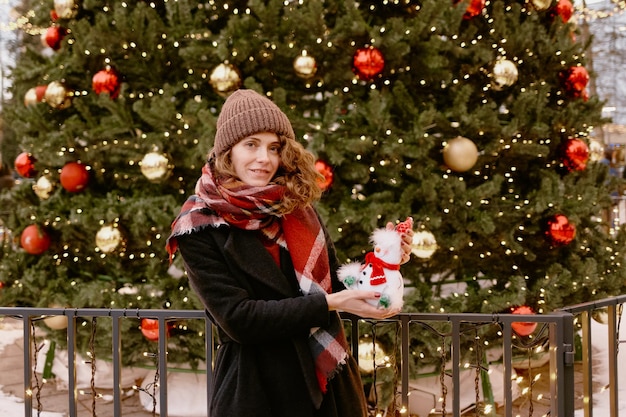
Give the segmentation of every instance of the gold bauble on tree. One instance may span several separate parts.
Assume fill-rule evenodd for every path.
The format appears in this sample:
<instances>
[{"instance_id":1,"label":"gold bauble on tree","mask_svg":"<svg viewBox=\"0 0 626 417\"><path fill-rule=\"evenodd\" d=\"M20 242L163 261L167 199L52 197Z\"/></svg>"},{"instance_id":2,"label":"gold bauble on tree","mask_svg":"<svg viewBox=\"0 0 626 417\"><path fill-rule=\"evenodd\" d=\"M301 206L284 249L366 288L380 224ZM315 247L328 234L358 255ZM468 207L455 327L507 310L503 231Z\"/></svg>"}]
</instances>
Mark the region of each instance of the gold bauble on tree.
<instances>
[{"instance_id":1,"label":"gold bauble on tree","mask_svg":"<svg viewBox=\"0 0 626 417\"><path fill-rule=\"evenodd\" d=\"M598 308L593 310L591 314L591 317L597 322L601 324L608 324L609 322L609 312L607 307L601 307L603 308Z\"/></svg>"},{"instance_id":2,"label":"gold bauble on tree","mask_svg":"<svg viewBox=\"0 0 626 417\"><path fill-rule=\"evenodd\" d=\"M150 152L144 156L140 164L140 168L143 175L149 180L153 182L159 182L167 178L171 172L172 167L168 158L164 154L156 152Z\"/></svg>"},{"instance_id":3,"label":"gold bauble on tree","mask_svg":"<svg viewBox=\"0 0 626 417\"><path fill-rule=\"evenodd\" d=\"M458 172L464 172L472 168L475 164L478 158L478 150L474 142L467 138L458 135L457 137L448 141L443 150L443 159L445 164L452 170Z\"/></svg>"},{"instance_id":4,"label":"gold bauble on tree","mask_svg":"<svg viewBox=\"0 0 626 417\"><path fill-rule=\"evenodd\" d=\"M296 75L302 78L306 79L314 76L317 70L317 64L315 58L309 55L306 50L303 50L301 54L294 59L293 66Z\"/></svg>"},{"instance_id":5,"label":"gold bauble on tree","mask_svg":"<svg viewBox=\"0 0 626 417\"><path fill-rule=\"evenodd\" d=\"M492 74L494 82L494 88L497 90L510 86L517 82L518 76L518 70L516 66L512 61L505 59L499 59L494 65Z\"/></svg>"},{"instance_id":6,"label":"gold bauble on tree","mask_svg":"<svg viewBox=\"0 0 626 417\"><path fill-rule=\"evenodd\" d=\"M416 231L413 236L411 251L413 254L419 258L426 259L430 258L437 249L438 245L435 236L431 232L424 230Z\"/></svg>"},{"instance_id":7,"label":"gold bauble on tree","mask_svg":"<svg viewBox=\"0 0 626 417\"><path fill-rule=\"evenodd\" d=\"M229 95L240 87L242 82L239 70L234 66L226 62L218 65L211 73L210 76L209 81L215 92L222 97L228 97Z\"/></svg>"},{"instance_id":8,"label":"gold bauble on tree","mask_svg":"<svg viewBox=\"0 0 626 417\"><path fill-rule=\"evenodd\" d=\"M552 0L530 0L531 4L533 5L535 9L540 11L545 10L547 10L551 5L552 4Z\"/></svg>"},{"instance_id":9,"label":"gold bauble on tree","mask_svg":"<svg viewBox=\"0 0 626 417\"><path fill-rule=\"evenodd\" d=\"M78 2L74 0L54 0L54 10L59 18L64 19L68 19L73 18L77 14L78 8Z\"/></svg>"},{"instance_id":10,"label":"gold bauble on tree","mask_svg":"<svg viewBox=\"0 0 626 417\"><path fill-rule=\"evenodd\" d=\"M40 177L37 181L32 187L34 192L40 199L45 200L49 198L55 187L55 184L51 181L49 177L44 175Z\"/></svg>"},{"instance_id":11,"label":"gold bauble on tree","mask_svg":"<svg viewBox=\"0 0 626 417\"><path fill-rule=\"evenodd\" d=\"M122 235L118 228L112 225L104 225L97 233L95 239L96 245L100 251L106 254L110 253L117 249L121 244L123 240Z\"/></svg>"},{"instance_id":12,"label":"gold bauble on tree","mask_svg":"<svg viewBox=\"0 0 626 417\"><path fill-rule=\"evenodd\" d=\"M49 83L45 91L44 98L45 102L51 107L58 109L63 109L69 107L71 103L70 93L66 87L62 82L57 81L53 81Z\"/></svg>"},{"instance_id":13,"label":"gold bauble on tree","mask_svg":"<svg viewBox=\"0 0 626 417\"><path fill-rule=\"evenodd\" d=\"M602 142L596 139L591 139L589 142L589 149L590 153L589 155L589 159L594 162L599 162L604 158L605 152L605 148Z\"/></svg>"}]
</instances>

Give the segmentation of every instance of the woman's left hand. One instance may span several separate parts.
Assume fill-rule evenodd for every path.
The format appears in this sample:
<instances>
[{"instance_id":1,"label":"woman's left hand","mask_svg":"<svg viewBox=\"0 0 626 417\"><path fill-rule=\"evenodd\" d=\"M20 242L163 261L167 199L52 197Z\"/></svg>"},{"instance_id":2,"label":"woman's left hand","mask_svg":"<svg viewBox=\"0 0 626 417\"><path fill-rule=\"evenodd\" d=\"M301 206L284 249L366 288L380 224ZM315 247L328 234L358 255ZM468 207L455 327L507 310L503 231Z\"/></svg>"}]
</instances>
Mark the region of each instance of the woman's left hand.
<instances>
[{"instance_id":1,"label":"woman's left hand","mask_svg":"<svg viewBox=\"0 0 626 417\"><path fill-rule=\"evenodd\" d=\"M414 232L411 228L402 234L402 252L403 250L402 258L400 264L406 264L410 259ZM396 226L391 222L387 222L386 228L392 230Z\"/></svg>"}]
</instances>

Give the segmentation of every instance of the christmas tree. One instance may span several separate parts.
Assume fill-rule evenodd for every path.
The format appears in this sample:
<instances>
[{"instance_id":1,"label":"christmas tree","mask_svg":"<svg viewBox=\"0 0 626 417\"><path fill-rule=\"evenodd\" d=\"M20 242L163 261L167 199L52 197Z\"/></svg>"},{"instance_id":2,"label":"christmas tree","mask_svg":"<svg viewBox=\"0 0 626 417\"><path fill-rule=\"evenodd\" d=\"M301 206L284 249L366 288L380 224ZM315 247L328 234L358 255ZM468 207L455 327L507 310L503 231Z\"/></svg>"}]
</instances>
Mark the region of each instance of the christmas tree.
<instances>
[{"instance_id":1,"label":"christmas tree","mask_svg":"<svg viewBox=\"0 0 626 417\"><path fill-rule=\"evenodd\" d=\"M600 100L587 90L586 40L580 37L569 0L377 1L317 0L161 1L35 1L22 12L37 35L26 36L12 75L14 103L3 110L6 127L17 143L5 144L5 157L14 162L20 180L2 194L5 242L0 260L1 304L68 307L201 309L187 284L179 257L171 267L164 246L171 222L193 187L212 144L216 119L225 98L237 88L251 88L268 95L289 115L299 140L318 157L318 168L325 177L323 198L317 206L334 240L340 261L360 260L370 248L367 239L374 228L412 216L416 226L413 259L401 268L409 289L405 301L406 312L508 312L520 306L541 314L568 305L624 292L626 273L621 266L624 235L607 214L618 180L609 176L592 132L603 123ZM170 358L174 363L200 360L204 347L193 326L173 326ZM125 360L134 361L150 345L135 322L125 331Z\"/></svg>"}]
</instances>

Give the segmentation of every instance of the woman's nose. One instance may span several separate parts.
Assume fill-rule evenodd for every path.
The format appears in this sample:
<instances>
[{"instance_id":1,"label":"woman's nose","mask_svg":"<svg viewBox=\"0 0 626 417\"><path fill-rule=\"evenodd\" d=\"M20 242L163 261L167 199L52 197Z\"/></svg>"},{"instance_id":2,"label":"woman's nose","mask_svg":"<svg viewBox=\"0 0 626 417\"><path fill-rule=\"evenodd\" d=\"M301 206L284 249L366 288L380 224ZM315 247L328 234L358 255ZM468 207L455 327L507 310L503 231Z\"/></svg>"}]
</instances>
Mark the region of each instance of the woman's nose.
<instances>
[{"instance_id":1,"label":"woman's nose","mask_svg":"<svg viewBox=\"0 0 626 417\"><path fill-rule=\"evenodd\" d=\"M260 147L257 149L256 158L257 160L264 161L268 159L268 154L269 154L268 150L262 147Z\"/></svg>"}]
</instances>

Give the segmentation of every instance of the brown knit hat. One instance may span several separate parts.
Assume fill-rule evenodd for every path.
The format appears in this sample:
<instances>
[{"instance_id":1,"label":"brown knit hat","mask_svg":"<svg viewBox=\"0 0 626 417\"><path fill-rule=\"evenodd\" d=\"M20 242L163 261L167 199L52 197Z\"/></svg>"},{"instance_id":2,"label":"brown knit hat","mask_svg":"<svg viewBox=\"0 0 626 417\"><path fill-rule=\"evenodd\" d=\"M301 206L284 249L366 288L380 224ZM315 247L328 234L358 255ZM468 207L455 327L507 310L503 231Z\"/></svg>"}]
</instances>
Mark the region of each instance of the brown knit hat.
<instances>
[{"instance_id":1,"label":"brown knit hat","mask_svg":"<svg viewBox=\"0 0 626 417\"><path fill-rule=\"evenodd\" d=\"M295 140L295 135L290 122L286 115L280 110L278 106L269 99L250 89L240 89L231 94L225 102L218 117L213 151L214 155L221 155L245 137L262 132L272 132Z\"/></svg>"}]
</instances>

